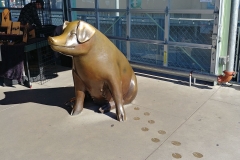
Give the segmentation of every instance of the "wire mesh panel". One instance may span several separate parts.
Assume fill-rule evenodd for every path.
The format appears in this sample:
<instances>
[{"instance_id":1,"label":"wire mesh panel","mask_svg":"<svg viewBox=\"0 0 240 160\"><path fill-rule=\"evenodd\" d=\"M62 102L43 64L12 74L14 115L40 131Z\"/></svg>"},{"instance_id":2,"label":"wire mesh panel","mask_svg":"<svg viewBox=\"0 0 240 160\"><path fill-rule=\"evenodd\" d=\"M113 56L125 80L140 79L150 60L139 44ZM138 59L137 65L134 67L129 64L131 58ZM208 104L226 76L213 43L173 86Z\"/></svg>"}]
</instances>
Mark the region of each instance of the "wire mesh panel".
<instances>
[{"instance_id":1,"label":"wire mesh panel","mask_svg":"<svg viewBox=\"0 0 240 160\"><path fill-rule=\"evenodd\" d=\"M56 76L55 70L56 71L55 59L54 54L47 42L47 41L36 42L36 47L37 49L30 51L26 53L28 57L28 62L31 79L29 80L32 82L36 82L40 84L44 84L45 83Z\"/></svg>"},{"instance_id":2,"label":"wire mesh panel","mask_svg":"<svg viewBox=\"0 0 240 160\"><path fill-rule=\"evenodd\" d=\"M185 18L171 18L170 21L170 32L169 41L176 42L199 44L209 44L213 43L211 38L213 25L213 20L209 19ZM185 69L190 69L208 73L210 73L211 61L211 50L209 49L205 49L186 47L176 46L174 47L169 47L168 64L169 66L173 67L177 67Z\"/></svg>"},{"instance_id":3,"label":"wire mesh panel","mask_svg":"<svg viewBox=\"0 0 240 160\"><path fill-rule=\"evenodd\" d=\"M234 59L235 59L234 62L234 71L238 73L234 75L233 80L239 82L240 82L239 79L240 81L239 69L240 71L240 27L238 27L237 30L236 45L236 47Z\"/></svg>"},{"instance_id":4,"label":"wire mesh panel","mask_svg":"<svg viewBox=\"0 0 240 160\"><path fill-rule=\"evenodd\" d=\"M104 17L100 19L100 31L106 35L110 35L113 36L114 34L114 28L115 30L114 25L114 20L116 19L112 18L106 18Z\"/></svg>"},{"instance_id":5,"label":"wire mesh panel","mask_svg":"<svg viewBox=\"0 0 240 160\"><path fill-rule=\"evenodd\" d=\"M96 26L96 17L94 16L95 14L95 12L87 11L73 11L72 14L76 15L76 17L75 15L76 19L72 19L73 21L76 20L81 20L85 21L90 24L94 26L95 28Z\"/></svg>"},{"instance_id":6,"label":"wire mesh panel","mask_svg":"<svg viewBox=\"0 0 240 160\"><path fill-rule=\"evenodd\" d=\"M212 42L212 38L211 40L213 25L213 20L209 19L204 20L192 18L171 18L170 21L170 33L169 40L175 42L185 42L190 43L207 44L211 44Z\"/></svg>"},{"instance_id":7,"label":"wire mesh panel","mask_svg":"<svg viewBox=\"0 0 240 160\"><path fill-rule=\"evenodd\" d=\"M102 16L100 19L100 31L104 34L108 36L115 36L122 37L126 37L126 13L120 11L119 16L117 16L113 14L113 16L109 17L109 15L107 16Z\"/></svg>"},{"instance_id":8,"label":"wire mesh panel","mask_svg":"<svg viewBox=\"0 0 240 160\"><path fill-rule=\"evenodd\" d=\"M52 25L56 25L57 26L62 25L64 20L63 19L63 13L61 12L52 12L51 17L52 21Z\"/></svg>"},{"instance_id":9,"label":"wire mesh panel","mask_svg":"<svg viewBox=\"0 0 240 160\"><path fill-rule=\"evenodd\" d=\"M90 17L95 19L96 20L95 16L95 12L91 11L75 11L73 12L72 13L72 14L76 14L77 15L77 19L85 20Z\"/></svg>"},{"instance_id":10,"label":"wire mesh panel","mask_svg":"<svg viewBox=\"0 0 240 160\"><path fill-rule=\"evenodd\" d=\"M121 13L120 11L120 15L119 17L112 13L113 14L103 12L103 13L100 12L101 17L100 18L100 31L104 34L108 36L117 36L126 37L126 30L125 13ZM75 11L71 13L73 14L77 14L77 19L85 21L90 24L97 28L96 23L96 21L95 12L85 11Z\"/></svg>"},{"instance_id":11,"label":"wire mesh panel","mask_svg":"<svg viewBox=\"0 0 240 160\"><path fill-rule=\"evenodd\" d=\"M162 14L150 14L147 13L143 14L134 14L134 15L131 20L131 38L149 39L154 40L163 40L164 38L164 19Z\"/></svg>"},{"instance_id":12,"label":"wire mesh panel","mask_svg":"<svg viewBox=\"0 0 240 160\"><path fill-rule=\"evenodd\" d=\"M163 63L163 46L161 45L152 44L148 43L145 43L131 42L131 61L136 62L144 63L154 65L162 65Z\"/></svg>"},{"instance_id":13,"label":"wire mesh panel","mask_svg":"<svg viewBox=\"0 0 240 160\"><path fill-rule=\"evenodd\" d=\"M169 46L168 62L168 66L171 67L187 69L197 71L208 73L210 73L211 51L210 49L202 49L185 47L181 47L171 46L170 48Z\"/></svg>"},{"instance_id":14,"label":"wire mesh panel","mask_svg":"<svg viewBox=\"0 0 240 160\"><path fill-rule=\"evenodd\" d=\"M44 8L43 15L43 19L41 20L43 20L42 24L45 25L52 25L51 9L50 0L45 0Z\"/></svg>"}]
</instances>

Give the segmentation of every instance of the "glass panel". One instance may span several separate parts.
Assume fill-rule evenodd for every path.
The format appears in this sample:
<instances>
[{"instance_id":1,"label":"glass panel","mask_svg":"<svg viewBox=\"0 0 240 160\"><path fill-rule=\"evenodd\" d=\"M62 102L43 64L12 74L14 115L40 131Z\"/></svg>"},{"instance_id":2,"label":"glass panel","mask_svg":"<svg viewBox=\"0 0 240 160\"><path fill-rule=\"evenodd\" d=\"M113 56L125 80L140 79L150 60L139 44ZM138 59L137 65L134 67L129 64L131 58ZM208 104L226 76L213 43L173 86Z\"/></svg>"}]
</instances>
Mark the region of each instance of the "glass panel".
<instances>
[{"instance_id":1,"label":"glass panel","mask_svg":"<svg viewBox=\"0 0 240 160\"><path fill-rule=\"evenodd\" d=\"M71 0L71 7L74 8L95 8L95 0Z\"/></svg>"},{"instance_id":2,"label":"glass panel","mask_svg":"<svg viewBox=\"0 0 240 160\"><path fill-rule=\"evenodd\" d=\"M156 9L160 10L161 9L165 9L168 3L168 0L130 0L131 4L131 8L138 9Z\"/></svg>"},{"instance_id":3,"label":"glass panel","mask_svg":"<svg viewBox=\"0 0 240 160\"><path fill-rule=\"evenodd\" d=\"M11 0L10 3L10 8L23 8L25 4L31 3L31 1L31 0L24 0L26 1L20 0ZM62 0L49 0L50 3L50 7L53 9L62 9ZM6 3L5 0L1 0L0 6L1 8L1 4L3 6L7 5L4 3ZM45 6L46 4L46 3L48 0L45 0ZM36 2L34 1L32 1L32 2Z\"/></svg>"},{"instance_id":4,"label":"glass panel","mask_svg":"<svg viewBox=\"0 0 240 160\"><path fill-rule=\"evenodd\" d=\"M12 8L23 8L24 6L24 1L20 0L11 0L10 3L9 7ZM31 1L28 0L26 0L25 3L27 4Z\"/></svg>"},{"instance_id":5,"label":"glass panel","mask_svg":"<svg viewBox=\"0 0 240 160\"><path fill-rule=\"evenodd\" d=\"M27 4L31 2L31 0L25 0L25 4Z\"/></svg>"},{"instance_id":6,"label":"glass panel","mask_svg":"<svg viewBox=\"0 0 240 160\"><path fill-rule=\"evenodd\" d=\"M6 0L0 0L0 7L6 7L7 5L5 1Z\"/></svg>"},{"instance_id":7,"label":"glass panel","mask_svg":"<svg viewBox=\"0 0 240 160\"><path fill-rule=\"evenodd\" d=\"M62 0L50 0L50 4L52 9L62 9Z\"/></svg>"},{"instance_id":8,"label":"glass panel","mask_svg":"<svg viewBox=\"0 0 240 160\"><path fill-rule=\"evenodd\" d=\"M12 10L11 13L11 20L14 22L18 21L18 18L20 14L20 10Z\"/></svg>"},{"instance_id":9,"label":"glass panel","mask_svg":"<svg viewBox=\"0 0 240 160\"><path fill-rule=\"evenodd\" d=\"M112 9L126 9L126 0L99 0L99 8Z\"/></svg>"},{"instance_id":10,"label":"glass panel","mask_svg":"<svg viewBox=\"0 0 240 160\"><path fill-rule=\"evenodd\" d=\"M146 13L142 14L132 14L131 27L131 38L149 39L154 40L164 40L164 15L162 14L151 14Z\"/></svg>"},{"instance_id":11,"label":"glass panel","mask_svg":"<svg viewBox=\"0 0 240 160\"><path fill-rule=\"evenodd\" d=\"M171 0L171 10L178 9L214 9L214 6L215 0L212 0L212 2L200 2L200 0Z\"/></svg>"}]
</instances>

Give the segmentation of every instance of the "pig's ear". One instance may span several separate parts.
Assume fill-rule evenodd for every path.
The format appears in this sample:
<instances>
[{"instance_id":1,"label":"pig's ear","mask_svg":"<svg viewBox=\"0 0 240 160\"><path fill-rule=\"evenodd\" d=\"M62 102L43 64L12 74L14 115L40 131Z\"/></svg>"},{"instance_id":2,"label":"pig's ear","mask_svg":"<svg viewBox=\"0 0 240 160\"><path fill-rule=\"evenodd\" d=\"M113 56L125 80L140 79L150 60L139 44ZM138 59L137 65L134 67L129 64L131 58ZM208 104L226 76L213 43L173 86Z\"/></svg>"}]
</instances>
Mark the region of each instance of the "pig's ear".
<instances>
[{"instance_id":1,"label":"pig's ear","mask_svg":"<svg viewBox=\"0 0 240 160\"><path fill-rule=\"evenodd\" d=\"M62 29L64 30L70 22L69 21L65 21L63 25L63 28Z\"/></svg>"},{"instance_id":2,"label":"pig's ear","mask_svg":"<svg viewBox=\"0 0 240 160\"><path fill-rule=\"evenodd\" d=\"M82 43L86 42L87 41L93 36L95 32L95 28L93 27L89 24L83 21L79 21L77 29L77 37L79 42Z\"/></svg>"}]
</instances>

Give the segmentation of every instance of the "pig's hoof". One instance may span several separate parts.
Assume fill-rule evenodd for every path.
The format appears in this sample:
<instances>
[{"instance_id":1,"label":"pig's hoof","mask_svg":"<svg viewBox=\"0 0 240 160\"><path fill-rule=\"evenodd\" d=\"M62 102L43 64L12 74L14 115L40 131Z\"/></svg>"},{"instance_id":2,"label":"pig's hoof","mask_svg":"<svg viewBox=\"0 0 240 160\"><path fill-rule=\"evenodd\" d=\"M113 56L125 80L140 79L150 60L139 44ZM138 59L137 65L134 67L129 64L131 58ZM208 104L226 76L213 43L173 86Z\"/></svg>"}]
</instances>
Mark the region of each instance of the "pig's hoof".
<instances>
[{"instance_id":1,"label":"pig's hoof","mask_svg":"<svg viewBox=\"0 0 240 160\"><path fill-rule=\"evenodd\" d=\"M71 112L71 116L73 116L77 115L81 113L81 111L74 111L74 108Z\"/></svg>"},{"instance_id":2,"label":"pig's hoof","mask_svg":"<svg viewBox=\"0 0 240 160\"><path fill-rule=\"evenodd\" d=\"M128 120L127 119L127 118L125 114L120 114L118 115L117 116L117 120L121 122Z\"/></svg>"},{"instance_id":3,"label":"pig's hoof","mask_svg":"<svg viewBox=\"0 0 240 160\"><path fill-rule=\"evenodd\" d=\"M82 112L83 108L82 106L74 106L71 112L71 114L72 116L77 115Z\"/></svg>"}]
</instances>

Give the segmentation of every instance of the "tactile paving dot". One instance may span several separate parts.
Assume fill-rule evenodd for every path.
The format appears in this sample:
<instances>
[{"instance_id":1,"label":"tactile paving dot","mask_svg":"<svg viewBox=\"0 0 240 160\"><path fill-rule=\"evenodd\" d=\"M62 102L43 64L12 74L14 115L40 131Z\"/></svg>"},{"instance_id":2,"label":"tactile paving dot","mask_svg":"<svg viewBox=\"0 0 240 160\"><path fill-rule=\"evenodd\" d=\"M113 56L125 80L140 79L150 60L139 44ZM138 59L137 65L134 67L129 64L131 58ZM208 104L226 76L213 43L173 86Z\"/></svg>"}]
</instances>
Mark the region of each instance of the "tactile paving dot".
<instances>
[{"instance_id":1,"label":"tactile paving dot","mask_svg":"<svg viewBox=\"0 0 240 160\"><path fill-rule=\"evenodd\" d=\"M159 142L161 141L157 138L152 138L151 140L154 142Z\"/></svg>"},{"instance_id":2,"label":"tactile paving dot","mask_svg":"<svg viewBox=\"0 0 240 160\"><path fill-rule=\"evenodd\" d=\"M134 117L134 120L140 120L140 118L138 117Z\"/></svg>"},{"instance_id":3,"label":"tactile paving dot","mask_svg":"<svg viewBox=\"0 0 240 160\"><path fill-rule=\"evenodd\" d=\"M145 116L149 116L151 114L149 112L145 112L144 114Z\"/></svg>"},{"instance_id":4,"label":"tactile paving dot","mask_svg":"<svg viewBox=\"0 0 240 160\"><path fill-rule=\"evenodd\" d=\"M146 127L142 127L141 130L143 131L147 131L150 130Z\"/></svg>"},{"instance_id":5,"label":"tactile paving dot","mask_svg":"<svg viewBox=\"0 0 240 160\"><path fill-rule=\"evenodd\" d=\"M152 124L156 122L154 120L150 120L149 119L148 123Z\"/></svg>"},{"instance_id":6,"label":"tactile paving dot","mask_svg":"<svg viewBox=\"0 0 240 160\"><path fill-rule=\"evenodd\" d=\"M158 133L164 135L162 134L166 134L166 132L162 130L159 130Z\"/></svg>"},{"instance_id":7,"label":"tactile paving dot","mask_svg":"<svg viewBox=\"0 0 240 160\"><path fill-rule=\"evenodd\" d=\"M178 153L173 153L172 156L177 159L179 159L183 157Z\"/></svg>"},{"instance_id":8,"label":"tactile paving dot","mask_svg":"<svg viewBox=\"0 0 240 160\"><path fill-rule=\"evenodd\" d=\"M176 146L180 146L182 144L180 142L176 141L172 141L171 143Z\"/></svg>"},{"instance_id":9,"label":"tactile paving dot","mask_svg":"<svg viewBox=\"0 0 240 160\"><path fill-rule=\"evenodd\" d=\"M139 110L141 108L137 107L134 107L134 110Z\"/></svg>"},{"instance_id":10,"label":"tactile paving dot","mask_svg":"<svg viewBox=\"0 0 240 160\"><path fill-rule=\"evenodd\" d=\"M198 158L202 158L203 156L201 153L195 152L194 151L193 155Z\"/></svg>"}]
</instances>

